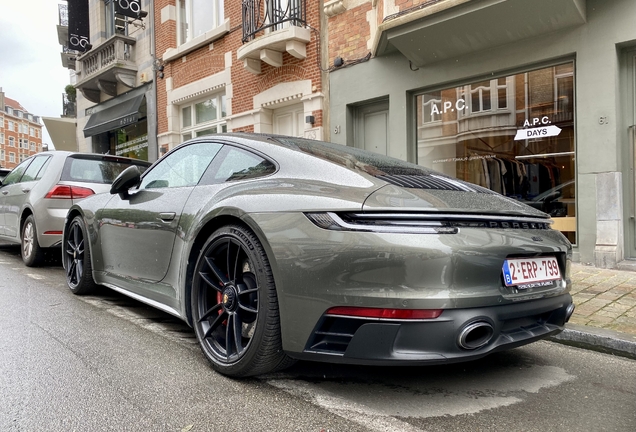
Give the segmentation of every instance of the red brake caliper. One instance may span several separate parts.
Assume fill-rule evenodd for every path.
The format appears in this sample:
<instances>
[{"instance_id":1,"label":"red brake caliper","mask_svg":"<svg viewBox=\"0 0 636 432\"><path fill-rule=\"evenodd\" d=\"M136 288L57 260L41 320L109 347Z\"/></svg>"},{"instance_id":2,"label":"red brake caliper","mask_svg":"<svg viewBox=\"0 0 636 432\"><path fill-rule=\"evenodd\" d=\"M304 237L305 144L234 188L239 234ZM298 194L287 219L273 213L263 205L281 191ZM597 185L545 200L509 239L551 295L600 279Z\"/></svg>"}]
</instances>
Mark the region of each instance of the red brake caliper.
<instances>
[{"instance_id":1,"label":"red brake caliper","mask_svg":"<svg viewBox=\"0 0 636 432\"><path fill-rule=\"evenodd\" d=\"M223 302L223 295L221 292L217 292L217 304L222 304ZM224 312L223 311L221 307L218 312L218 315L220 315ZM222 321L222 325L227 326L227 320Z\"/></svg>"}]
</instances>

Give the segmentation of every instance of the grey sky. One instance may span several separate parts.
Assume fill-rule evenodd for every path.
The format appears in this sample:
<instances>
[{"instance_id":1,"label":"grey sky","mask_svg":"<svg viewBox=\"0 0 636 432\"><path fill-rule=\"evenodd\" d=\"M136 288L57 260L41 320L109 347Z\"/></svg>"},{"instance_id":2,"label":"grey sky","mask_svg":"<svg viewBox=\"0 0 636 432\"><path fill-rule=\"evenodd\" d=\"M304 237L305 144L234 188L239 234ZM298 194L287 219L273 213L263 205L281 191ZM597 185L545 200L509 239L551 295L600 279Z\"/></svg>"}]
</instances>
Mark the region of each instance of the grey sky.
<instances>
[{"instance_id":1,"label":"grey sky","mask_svg":"<svg viewBox=\"0 0 636 432\"><path fill-rule=\"evenodd\" d=\"M45 117L60 117L62 110L62 94L66 85L70 82L68 70L62 67L60 54L62 49L58 42L57 30L58 18L58 4L64 2L57 0L0 0L0 84L6 96L19 102L32 114ZM53 144L43 124L43 143Z\"/></svg>"}]
</instances>

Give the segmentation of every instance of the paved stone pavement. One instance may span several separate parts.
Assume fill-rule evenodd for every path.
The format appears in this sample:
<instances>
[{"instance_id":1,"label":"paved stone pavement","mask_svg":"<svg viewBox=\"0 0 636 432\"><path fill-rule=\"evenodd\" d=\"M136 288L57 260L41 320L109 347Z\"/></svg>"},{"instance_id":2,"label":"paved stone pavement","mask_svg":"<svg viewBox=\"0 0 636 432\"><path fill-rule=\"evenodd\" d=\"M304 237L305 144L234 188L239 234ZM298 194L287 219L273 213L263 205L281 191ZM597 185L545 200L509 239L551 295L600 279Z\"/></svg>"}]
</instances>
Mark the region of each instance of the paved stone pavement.
<instances>
[{"instance_id":1,"label":"paved stone pavement","mask_svg":"<svg viewBox=\"0 0 636 432\"><path fill-rule=\"evenodd\" d=\"M572 285L572 294L576 308L569 323L599 328L621 332L631 335L636 335L636 271L602 269L577 263L573 263L571 271Z\"/></svg>"},{"instance_id":2,"label":"paved stone pavement","mask_svg":"<svg viewBox=\"0 0 636 432\"><path fill-rule=\"evenodd\" d=\"M636 360L636 264L631 262L622 269L602 269L574 262L571 269L572 288L571 293L576 307L573 315L562 332L548 338L553 341L630 358Z\"/></svg>"}]
</instances>

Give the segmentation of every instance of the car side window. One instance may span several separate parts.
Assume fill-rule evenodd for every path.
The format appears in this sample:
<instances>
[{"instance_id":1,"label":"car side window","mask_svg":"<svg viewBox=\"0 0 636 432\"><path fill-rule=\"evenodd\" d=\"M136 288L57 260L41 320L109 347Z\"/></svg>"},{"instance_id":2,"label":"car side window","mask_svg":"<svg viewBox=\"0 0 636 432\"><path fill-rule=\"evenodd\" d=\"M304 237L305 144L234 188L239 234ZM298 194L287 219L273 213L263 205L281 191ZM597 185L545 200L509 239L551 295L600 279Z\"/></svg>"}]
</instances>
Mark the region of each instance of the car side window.
<instances>
[{"instance_id":1,"label":"car side window","mask_svg":"<svg viewBox=\"0 0 636 432\"><path fill-rule=\"evenodd\" d=\"M43 168L47 163L51 156L37 156L33 161L28 167L24 173L22 177L21 182L39 180L43 174L44 170Z\"/></svg>"},{"instance_id":2,"label":"car side window","mask_svg":"<svg viewBox=\"0 0 636 432\"><path fill-rule=\"evenodd\" d=\"M220 163L214 174L214 183L219 183L231 181L247 179L259 177L272 173L276 170L276 166L271 162L257 155L247 151L233 147L227 146L227 151L223 159Z\"/></svg>"},{"instance_id":3,"label":"car side window","mask_svg":"<svg viewBox=\"0 0 636 432\"><path fill-rule=\"evenodd\" d=\"M4 186L20 182L22 176L26 170L28 166L34 159L28 159L24 161L11 171L3 181L2 184Z\"/></svg>"},{"instance_id":4,"label":"car side window","mask_svg":"<svg viewBox=\"0 0 636 432\"><path fill-rule=\"evenodd\" d=\"M208 142L196 143L185 146L167 155L145 175L139 188L144 189L193 186L197 185L203 174L222 146L221 144Z\"/></svg>"}]
</instances>

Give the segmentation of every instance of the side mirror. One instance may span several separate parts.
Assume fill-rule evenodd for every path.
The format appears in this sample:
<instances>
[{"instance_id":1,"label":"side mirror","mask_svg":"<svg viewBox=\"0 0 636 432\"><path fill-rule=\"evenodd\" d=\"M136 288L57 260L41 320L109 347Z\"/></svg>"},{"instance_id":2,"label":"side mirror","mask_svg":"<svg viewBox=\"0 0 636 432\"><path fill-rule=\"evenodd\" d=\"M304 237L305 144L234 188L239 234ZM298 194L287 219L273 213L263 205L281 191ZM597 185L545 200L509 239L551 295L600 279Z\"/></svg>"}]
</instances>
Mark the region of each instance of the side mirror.
<instances>
[{"instance_id":1,"label":"side mirror","mask_svg":"<svg viewBox=\"0 0 636 432\"><path fill-rule=\"evenodd\" d=\"M113 182L111 186L110 193L113 194L119 194L121 198L125 200L129 197L128 189L139 185L141 180L141 175L139 169L136 165L132 165L121 172Z\"/></svg>"}]
</instances>

